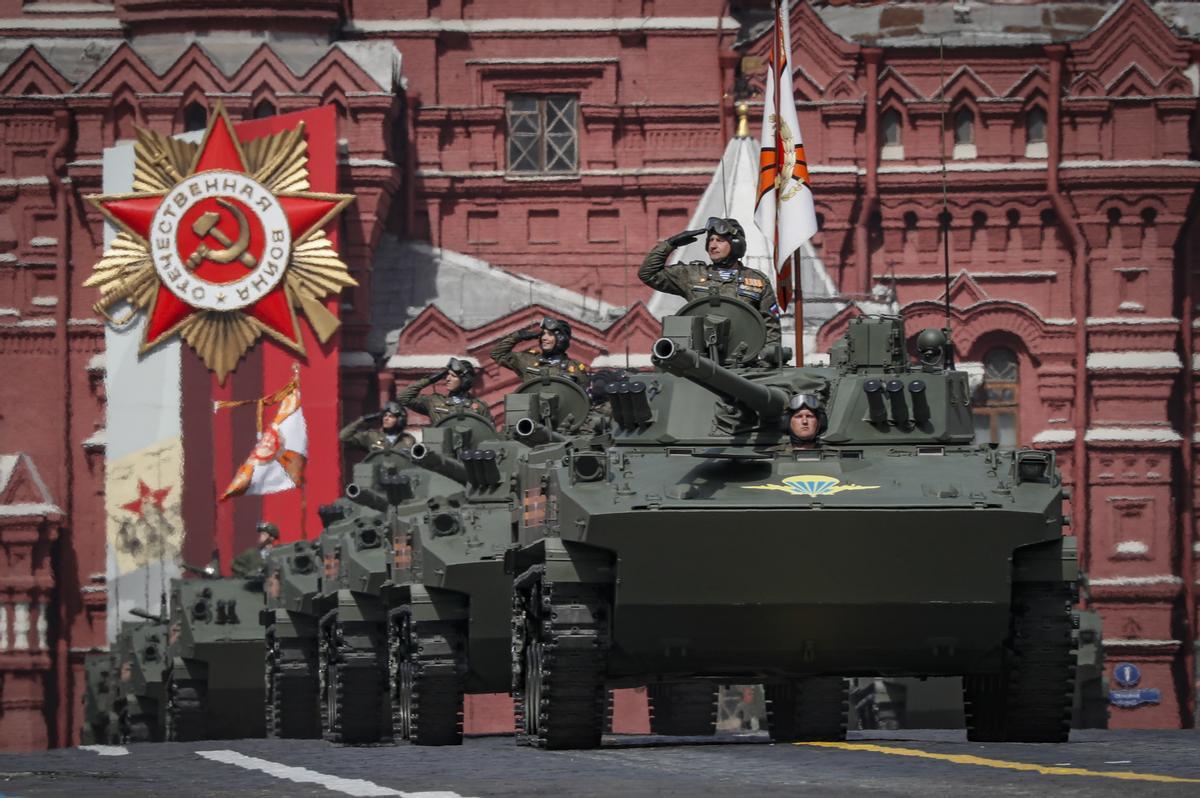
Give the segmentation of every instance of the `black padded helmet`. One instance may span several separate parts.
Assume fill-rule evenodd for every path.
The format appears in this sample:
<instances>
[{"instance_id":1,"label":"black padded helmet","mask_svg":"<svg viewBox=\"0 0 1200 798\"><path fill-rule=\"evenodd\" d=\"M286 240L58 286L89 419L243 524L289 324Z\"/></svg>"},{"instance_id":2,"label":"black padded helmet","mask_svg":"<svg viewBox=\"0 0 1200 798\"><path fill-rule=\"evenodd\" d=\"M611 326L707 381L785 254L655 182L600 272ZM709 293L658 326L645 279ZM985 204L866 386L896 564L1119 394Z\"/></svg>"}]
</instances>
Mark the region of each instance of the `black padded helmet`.
<instances>
[{"instance_id":1,"label":"black padded helmet","mask_svg":"<svg viewBox=\"0 0 1200 798\"><path fill-rule=\"evenodd\" d=\"M390 414L396 416L400 427L403 428L407 425L407 412L403 405L393 400L386 403L382 410L382 414Z\"/></svg>"},{"instance_id":2,"label":"black padded helmet","mask_svg":"<svg viewBox=\"0 0 1200 798\"><path fill-rule=\"evenodd\" d=\"M475 367L468 361L462 359L451 357L448 362L447 366L447 370L457 375L461 379L460 392L465 393L470 391L474 384L476 373Z\"/></svg>"},{"instance_id":3,"label":"black padded helmet","mask_svg":"<svg viewBox=\"0 0 1200 798\"><path fill-rule=\"evenodd\" d=\"M713 235L719 235L728 239L731 246L731 251L729 256L716 265L722 265L740 260L745 254L747 245L745 231L739 222L733 218L710 217L705 224L706 240Z\"/></svg>"},{"instance_id":4,"label":"black padded helmet","mask_svg":"<svg viewBox=\"0 0 1200 798\"><path fill-rule=\"evenodd\" d=\"M556 344L550 354L553 355L561 355L565 353L570 344L572 336L572 331L570 325L565 321L549 317L544 317L540 325L540 329L544 331L549 331L555 336Z\"/></svg>"},{"instance_id":5,"label":"black padded helmet","mask_svg":"<svg viewBox=\"0 0 1200 798\"><path fill-rule=\"evenodd\" d=\"M266 533L270 539L277 540L280 536L280 532L278 526L273 523L265 521L262 521L257 524L256 530L260 533Z\"/></svg>"}]
</instances>

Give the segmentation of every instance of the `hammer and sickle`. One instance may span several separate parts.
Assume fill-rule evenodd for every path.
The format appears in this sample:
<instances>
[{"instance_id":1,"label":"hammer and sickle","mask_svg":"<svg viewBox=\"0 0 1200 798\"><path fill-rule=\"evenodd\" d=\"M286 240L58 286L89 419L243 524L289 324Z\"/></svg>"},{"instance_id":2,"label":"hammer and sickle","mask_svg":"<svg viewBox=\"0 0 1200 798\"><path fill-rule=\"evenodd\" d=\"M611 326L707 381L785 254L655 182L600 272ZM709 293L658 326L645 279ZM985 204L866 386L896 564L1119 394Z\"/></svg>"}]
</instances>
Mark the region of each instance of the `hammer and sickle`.
<instances>
[{"instance_id":1,"label":"hammer and sickle","mask_svg":"<svg viewBox=\"0 0 1200 798\"><path fill-rule=\"evenodd\" d=\"M249 244L250 230L247 219L239 207L222 199L216 199L217 204L232 213L238 224L239 232L237 240L233 241L218 228L217 223L222 219L218 212L205 212L192 224L192 230L202 241L210 236L225 247L221 249L212 249L204 243L200 243L187 261L187 267L192 271L205 259L224 264L238 260L248 268L254 268L257 264L256 258L246 251Z\"/></svg>"}]
</instances>

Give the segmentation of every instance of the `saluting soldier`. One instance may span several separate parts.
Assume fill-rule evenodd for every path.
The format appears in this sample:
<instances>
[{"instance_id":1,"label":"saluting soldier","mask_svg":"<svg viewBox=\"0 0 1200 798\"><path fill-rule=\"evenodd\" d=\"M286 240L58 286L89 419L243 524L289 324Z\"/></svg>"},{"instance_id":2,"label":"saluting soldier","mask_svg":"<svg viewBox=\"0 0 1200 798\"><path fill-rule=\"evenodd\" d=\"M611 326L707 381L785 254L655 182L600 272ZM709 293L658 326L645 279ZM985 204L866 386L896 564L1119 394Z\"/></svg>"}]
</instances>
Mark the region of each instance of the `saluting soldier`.
<instances>
[{"instance_id":1,"label":"saluting soldier","mask_svg":"<svg viewBox=\"0 0 1200 798\"><path fill-rule=\"evenodd\" d=\"M417 381L406 387L395 399L398 403L408 409L429 417L432 424L463 410L476 413L490 419L492 414L485 403L470 394L477 374L474 366L468 361L451 357L445 369ZM419 394L425 389L443 379L447 393L434 392L423 396Z\"/></svg>"},{"instance_id":2,"label":"saluting soldier","mask_svg":"<svg viewBox=\"0 0 1200 798\"><path fill-rule=\"evenodd\" d=\"M235 557L231 565L231 571L233 576L246 579L262 575L265 567L266 555L272 545L278 540L280 533L278 528L275 524L263 521L257 525L258 539L257 545L249 548Z\"/></svg>"},{"instance_id":3,"label":"saluting soldier","mask_svg":"<svg viewBox=\"0 0 1200 798\"><path fill-rule=\"evenodd\" d=\"M586 366L581 362L568 357L567 352L572 336L571 328L566 321L545 317L537 329L522 329L508 335L498 341L491 354L492 359L499 364L515 372L523 381L540 376L544 373L567 378L586 388L588 379ZM520 341L538 340L538 345L523 352L512 351Z\"/></svg>"},{"instance_id":4,"label":"saluting soldier","mask_svg":"<svg viewBox=\"0 0 1200 798\"><path fill-rule=\"evenodd\" d=\"M746 251L745 232L737 219L710 217L703 229L683 231L657 244L650 250L638 272L639 279L645 284L659 291L680 296L690 301L716 293L743 301L759 310L767 327L765 349L773 349L781 341L779 311L770 279L760 271L745 266L740 262ZM698 239L702 235L706 236L706 250L711 262L695 261L667 265L667 260L673 250Z\"/></svg>"},{"instance_id":5,"label":"saluting soldier","mask_svg":"<svg viewBox=\"0 0 1200 798\"><path fill-rule=\"evenodd\" d=\"M404 407L395 401L389 401L380 412L365 415L347 425L339 432L339 441L369 452L397 450L410 448L417 442L412 435L404 431L407 421L407 413ZM380 427L376 429L363 429L367 424L380 420Z\"/></svg>"}]
</instances>

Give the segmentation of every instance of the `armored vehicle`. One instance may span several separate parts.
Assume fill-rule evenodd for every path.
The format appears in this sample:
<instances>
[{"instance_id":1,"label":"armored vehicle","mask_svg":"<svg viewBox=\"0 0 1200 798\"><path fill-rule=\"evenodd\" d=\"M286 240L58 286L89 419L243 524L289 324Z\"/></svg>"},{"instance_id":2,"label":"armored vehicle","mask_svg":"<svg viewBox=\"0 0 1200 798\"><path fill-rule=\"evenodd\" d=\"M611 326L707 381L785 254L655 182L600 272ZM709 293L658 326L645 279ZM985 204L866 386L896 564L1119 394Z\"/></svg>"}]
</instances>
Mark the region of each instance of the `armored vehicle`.
<instances>
[{"instance_id":1,"label":"armored vehicle","mask_svg":"<svg viewBox=\"0 0 1200 798\"><path fill-rule=\"evenodd\" d=\"M478 423L467 413L426 431L423 442L412 449L413 461L457 483L453 494L430 497L424 510L396 526L388 578L383 593L388 612L388 636L394 737L419 745L459 744L462 740L464 694L508 692L511 682L510 627L512 580L504 571L504 553L513 542L514 499L510 488L518 462L529 446L554 441L581 427L588 418L589 398L573 381L549 376L528 381L506 399L506 425L513 435L502 441L478 427L470 438L470 447L464 445L462 430Z\"/></svg>"},{"instance_id":2,"label":"armored vehicle","mask_svg":"<svg viewBox=\"0 0 1200 798\"><path fill-rule=\"evenodd\" d=\"M168 628L167 619L135 608L132 613L144 620L123 623L114 648L118 663L117 696L120 732L123 742L144 742L161 741L163 737L165 704L163 677L166 663Z\"/></svg>"},{"instance_id":3,"label":"armored vehicle","mask_svg":"<svg viewBox=\"0 0 1200 798\"><path fill-rule=\"evenodd\" d=\"M264 696L263 664L265 649L258 613L263 604L263 578L220 578L208 575L199 579L172 579L170 587L170 622L165 681L167 705L165 715L166 739L173 741L262 737L264 733L263 714L252 709L262 705Z\"/></svg>"},{"instance_id":4,"label":"armored vehicle","mask_svg":"<svg viewBox=\"0 0 1200 798\"><path fill-rule=\"evenodd\" d=\"M84 672L83 719L81 729L81 744L116 744L120 742L119 720L114 705L116 693L116 657L110 651L89 652L84 658Z\"/></svg>"},{"instance_id":5,"label":"armored vehicle","mask_svg":"<svg viewBox=\"0 0 1200 798\"><path fill-rule=\"evenodd\" d=\"M1074 656L1071 612L1076 576L1074 539L1063 535L1063 492L1052 452L975 446L967 375L953 368L948 332L928 329L916 337L921 361L910 362L901 318L856 318L824 368L780 368L785 352L762 352L765 333L757 313L735 299L696 299L665 324L652 352L659 372L609 388L614 426L611 447L599 450L570 441L529 451L519 470L518 542L505 557L514 578L514 705L524 740L547 748L588 748L600 744L606 686L713 682L765 684L770 735L776 740L831 739L845 735L847 675L964 675L968 730L971 740L1061 741L1069 731ZM793 445L785 431L795 401L820 408L826 424L817 446ZM753 578L734 581L715 579L729 557L737 557Z\"/></svg>"},{"instance_id":6,"label":"armored vehicle","mask_svg":"<svg viewBox=\"0 0 1200 798\"><path fill-rule=\"evenodd\" d=\"M359 743L373 742L392 737L392 713L388 696L389 663L387 617L380 593L394 554L393 542L406 536L397 532L411 515L427 512L429 502L462 491L459 482L415 464L406 450L373 451L354 467L345 495L322 513L326 527L319 540L323 565L313 603L317 617L319 692L323 737L334 742ZM473 439L495 435L494 426L482 417L472 415L468 423L453 415L438 423L463 447Z\"/></svg>"},{"instance_id":7,"label":"armored vehicle","mask_svg":"<svg viewBox=\"0 0 1200 798\"><path fill-rule=\"evenodd\" d=\"M266 554L264 592L264 607L260 612L260 621L264 628L266 653L265 662L265 735L274 738L317 738L321 736L318 696L317 618L314 606L321 563L319 543L303 540L274 546ZM324 506L321 510L323 516L328 512Z\"/></svg>"}]
</instances>

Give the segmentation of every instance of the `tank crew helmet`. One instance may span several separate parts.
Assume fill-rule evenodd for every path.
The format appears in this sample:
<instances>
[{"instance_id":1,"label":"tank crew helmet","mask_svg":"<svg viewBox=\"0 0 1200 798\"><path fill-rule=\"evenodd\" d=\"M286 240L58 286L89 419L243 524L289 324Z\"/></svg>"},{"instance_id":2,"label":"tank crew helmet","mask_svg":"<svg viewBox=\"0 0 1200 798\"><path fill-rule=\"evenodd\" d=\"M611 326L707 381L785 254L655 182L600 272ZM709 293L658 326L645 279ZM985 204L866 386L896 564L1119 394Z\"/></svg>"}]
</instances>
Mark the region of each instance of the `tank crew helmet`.
<instances>
[{"instance_id":1,"label":"tank crew helmet","mask_svg":"<svg viewBox=\"0 0 1200 798\"><path fill-rule=\"evenodd\" d=\"M265 521L262 521L257 524L256 529L260 535L264 534L268 536L271 541L278 540L280 532L277 526L273 523Z\"/></svg>"},{"instance_id":2,"label":"tank crew helmet","mask_svg":"<svg viewBox=\"0 0 1200 798\"><path fill-rule=\"evenodd\" d=\"M730 218L710 217L705 224L706 240L713 235L720 235L729 241L731 248L730 254L719 263L715 264L719 266L735 263L745 255L747 243L744 229L736 219Z\"/></svg>"},{"instance_id":3,"label":"tank crew helmet","mask_svg":"<svg viewBox=\"0 0 1200 798\"><path fill-rule=\"evenodd\" d=\"M561 355L565 353L571 343L572 333L570 326L567 322L549 317L545 317L540 324L540 330L551 332L555 336L556 342L555 346L549 354L554 355Z\"/></svg>"},{"instance_id":4,"label":"tank crew helmet","mask_svg":"<svg viewBox=\"0 0 1200 798\"><path fill-rule=\"evenodd\" d=\"M402 429L407 425L407 412L403 405L393 400L386 403L381 412L385 415L391 415L397 417L397 426Z\"/></svg>"},{"instance_id":5,"label":"tank crew helmet","mask_svg":"<svg viewBox=\"0 0 1200 798\"><path fill-rule=\"evenodd\" d=\"M460 380L459 392L464 393L469 392L473 386L476 375L476 371L473 365L468 361L457 358L451 357L448 362L447 367L448 371L458 376Z\"/></svg>"},{"instance_id":6,"label":"tank crew helmet","mask_svg":"<svg viewBox=\"0 0 1200 798\"><path fill-rule=\"evenodd\" d=\"M825 433L828 425L827 416L819 395L815 393L797 393L792 396L789 402L788 411L783 415L784 431L790 432L790 419L798 412L803 409L807 409L816 416L818 423L817 437Z\"/></svg>"}]
</instances>

